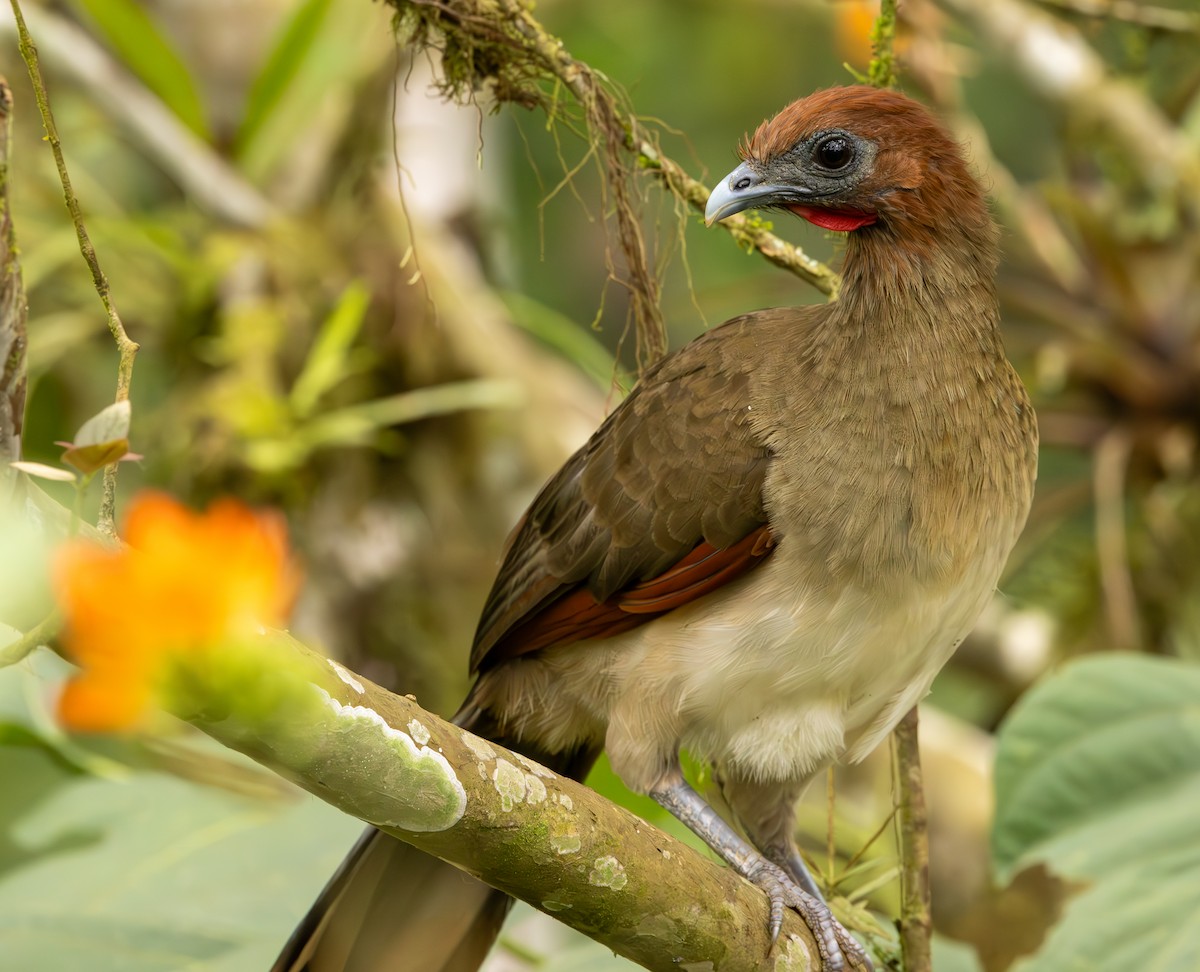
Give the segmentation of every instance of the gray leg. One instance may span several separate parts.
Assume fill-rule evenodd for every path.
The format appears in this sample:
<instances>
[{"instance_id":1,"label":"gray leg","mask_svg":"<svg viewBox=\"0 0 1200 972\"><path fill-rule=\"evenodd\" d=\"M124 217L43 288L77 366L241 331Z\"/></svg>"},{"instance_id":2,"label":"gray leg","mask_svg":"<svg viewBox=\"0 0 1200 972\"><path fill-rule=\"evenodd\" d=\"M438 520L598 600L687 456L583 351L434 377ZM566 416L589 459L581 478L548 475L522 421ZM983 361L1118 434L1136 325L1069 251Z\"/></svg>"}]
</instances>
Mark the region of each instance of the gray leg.
<instances>
[{"instance_id":1,"label":"gray leg","mask_svg":"<svg viewBox=\"0 0 1200 972\"><path fill-rule=\"evenodd\" d=\"M781 929L784 907L791 907L799 913L812 932L819 948L824 972L845 972L852 964L870 972L872 965L862 948L834 918L821 898L809 892L781 866L768 860L726 823L676 771L649 795L698 835L738 873L767 893L770 904L770 930L772 941L776 940ZM815 892L815 886L801 863L801 871Z\"/></svg>"},{"instance_id":2,"label":"gray leg","mask_svg":"<svg viewBox=\"0 0 1200 972\"><path fill-rule=\"evenodd\" d=\"M781 868L808 894L824 903L824 898L798 850L794 839L795 819L795 806L812 778L786 782L757 782L743 778L735 771L725 767L716 770L716 780L733 817L745 832L751 844L760 850L767 859Z\"/></svg>"}]
</instances>

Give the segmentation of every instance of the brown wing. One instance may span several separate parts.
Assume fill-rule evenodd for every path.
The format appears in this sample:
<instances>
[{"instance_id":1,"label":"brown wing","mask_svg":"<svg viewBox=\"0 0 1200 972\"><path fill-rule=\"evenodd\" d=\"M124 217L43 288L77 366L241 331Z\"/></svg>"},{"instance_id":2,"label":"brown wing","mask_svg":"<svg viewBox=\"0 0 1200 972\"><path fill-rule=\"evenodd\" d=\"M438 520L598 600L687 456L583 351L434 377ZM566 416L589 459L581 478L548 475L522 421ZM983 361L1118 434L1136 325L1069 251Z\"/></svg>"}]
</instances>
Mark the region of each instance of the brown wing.
<instances>
[{"instance_id":1,"label":"brown wing","mask_svg":"<svg viewBox=\"0 0 1200 972\"><path fill-rule=\"evenodd\" d=\"M496 581L483 610L472 654L473 672L539 649L628 630L713 590L763 561L772 547L761 491L770 453L750 425L750 364L754 322L752 314L712 330L654 367L592 437L542 489L510 537Z\"/></svg>"}]
</instances>

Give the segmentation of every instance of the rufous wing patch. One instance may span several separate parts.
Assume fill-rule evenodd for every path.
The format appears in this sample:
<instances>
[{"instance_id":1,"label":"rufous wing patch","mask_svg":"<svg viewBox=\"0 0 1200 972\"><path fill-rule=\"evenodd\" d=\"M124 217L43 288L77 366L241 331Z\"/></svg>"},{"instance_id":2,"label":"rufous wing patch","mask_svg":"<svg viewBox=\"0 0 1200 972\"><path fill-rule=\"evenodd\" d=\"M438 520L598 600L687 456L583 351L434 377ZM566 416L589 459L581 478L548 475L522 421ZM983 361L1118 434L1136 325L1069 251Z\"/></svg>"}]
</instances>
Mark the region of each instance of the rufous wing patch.
<instances>
[{"instance_id":1,"label":"rufous wing patch","mask_svg":"<svg viewBox=\"0 0 1200 972\"><path fill-rule=\"evenodd\" d=\"M716 590L762 563L775 546L768 524L763 524L735 543L721 549L703 541L675 564L657 576L634 584L604 601L598 601L584 585L574 587L506 632L489 650L480 667L488 668L514 658L552 647L623 633Z\"/></svg>"}]
</instances>

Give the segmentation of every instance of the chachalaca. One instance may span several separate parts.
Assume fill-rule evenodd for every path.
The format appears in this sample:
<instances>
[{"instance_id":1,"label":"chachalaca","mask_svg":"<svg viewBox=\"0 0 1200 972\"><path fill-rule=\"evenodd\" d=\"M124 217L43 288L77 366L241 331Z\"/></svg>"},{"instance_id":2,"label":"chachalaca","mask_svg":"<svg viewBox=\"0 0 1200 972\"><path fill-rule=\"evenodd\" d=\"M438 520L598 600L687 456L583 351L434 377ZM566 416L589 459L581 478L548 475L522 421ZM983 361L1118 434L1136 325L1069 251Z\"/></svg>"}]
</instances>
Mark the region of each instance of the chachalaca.
<instances>
[{"instance_id":1,"label":"chachalaca","mask_svg":"<svg viewBox=\"0 0 1200 972\"><path fill-rule=\"evenodd\" d=\"M742 162L714 189L705 211L708 224L748 208L788 210L824 228L849 233L839 298L829 304L755 311L714 328L653 366L584 446L545 485L512 533L478 627L470 661L478 678L456 722L581 780L603 748L624 783L670 810L770 898L773 933L786 906L797 909L815 933L826 972L869 964L858 945L830 915L792 840L794 803L812 778L831 763L862 760L922 696L986 604L1027 515L1036 475L1035 413L1001 346L995 288L997 233L978 183L955 142L925 108L902 94L857 86L820 91L785 108L742 143ZM290 941L275 970L322 972L464 972L480 963L507 908L504 896L378 832L368 832ZM680 771L680 748L711 762L744 838L692 790Z\"/></svg>"}]
</instances>

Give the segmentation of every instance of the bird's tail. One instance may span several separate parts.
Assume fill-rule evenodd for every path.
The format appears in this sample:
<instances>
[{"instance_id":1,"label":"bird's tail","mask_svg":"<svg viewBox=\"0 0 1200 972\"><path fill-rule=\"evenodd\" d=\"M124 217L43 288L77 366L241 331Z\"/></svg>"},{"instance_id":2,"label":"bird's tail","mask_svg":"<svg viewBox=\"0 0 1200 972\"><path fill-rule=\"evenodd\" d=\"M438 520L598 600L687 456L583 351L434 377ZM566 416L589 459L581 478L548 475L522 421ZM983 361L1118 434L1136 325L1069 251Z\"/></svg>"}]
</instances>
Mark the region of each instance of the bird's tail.
<instances>
[{"instance_id":1,"label":"bird's tail","mask_svg":"<svg viewBox=\"0 0 1200 972\"><path fill-rule=\"evenodd\" d=\"M285 945L270 972L475 972L484 960L511 905L512 899L456 868L371 827L360 838ZM548 755L506 737L492 716L468 701L454 719L455 724L540 761L561 774L582 780L599 754L597 750Z\"/></svg>"}]
</instances>

